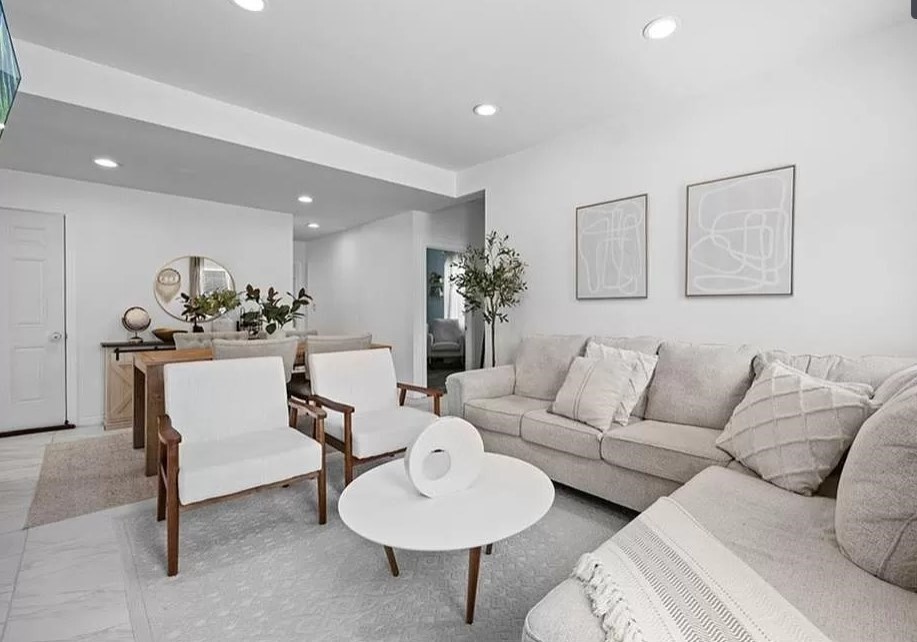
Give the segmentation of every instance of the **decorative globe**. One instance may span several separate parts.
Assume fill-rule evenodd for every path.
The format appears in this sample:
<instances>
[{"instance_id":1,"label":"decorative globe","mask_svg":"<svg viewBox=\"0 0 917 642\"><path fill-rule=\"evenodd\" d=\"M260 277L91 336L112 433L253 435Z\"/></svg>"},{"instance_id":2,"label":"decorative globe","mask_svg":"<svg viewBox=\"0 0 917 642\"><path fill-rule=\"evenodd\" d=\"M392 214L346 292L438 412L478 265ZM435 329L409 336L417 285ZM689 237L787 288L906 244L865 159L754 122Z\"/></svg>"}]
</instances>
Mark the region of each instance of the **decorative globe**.
<instances>
[{"instance_id":1,"label":"decorative globe","mask_svg":"<svg viewBox=\"0 0 917 642\"><path fill-rule=\"evenodd\" d=\"M147 311L140 307L134 306L126 310L123 314L121 320L122 326L129 331L134 332L135 336L130 340L138 343L141 339L136 335L150 327L151 319Z\"/></svg>"}]
</instances>

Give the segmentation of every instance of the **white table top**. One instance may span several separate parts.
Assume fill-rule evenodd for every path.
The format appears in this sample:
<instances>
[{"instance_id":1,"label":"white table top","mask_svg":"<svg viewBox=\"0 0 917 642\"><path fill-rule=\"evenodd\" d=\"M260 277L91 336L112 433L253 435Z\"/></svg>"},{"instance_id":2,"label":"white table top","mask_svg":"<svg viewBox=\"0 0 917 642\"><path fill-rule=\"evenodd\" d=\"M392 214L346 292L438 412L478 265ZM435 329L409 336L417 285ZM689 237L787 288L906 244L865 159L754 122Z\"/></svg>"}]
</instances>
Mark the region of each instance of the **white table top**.
<instances>
[{"instance_id":1,"label":"white table top","mask_svg":"<svg viewBox=\"0 0 917 642\"><path fill-rule=\"evenodd\" d=\"M390 462L360 475L342 492L337 510L345 524L357 534L375 543L400 549L422 551L444 551L474 548L497 542L525 530L540 520L554 503L554 487L549 478L536 467L514 458L487 452L481 475L472 487L458 493L431 499L418 493L406 476L403 459Z\"/></svg>"}]
</instances>

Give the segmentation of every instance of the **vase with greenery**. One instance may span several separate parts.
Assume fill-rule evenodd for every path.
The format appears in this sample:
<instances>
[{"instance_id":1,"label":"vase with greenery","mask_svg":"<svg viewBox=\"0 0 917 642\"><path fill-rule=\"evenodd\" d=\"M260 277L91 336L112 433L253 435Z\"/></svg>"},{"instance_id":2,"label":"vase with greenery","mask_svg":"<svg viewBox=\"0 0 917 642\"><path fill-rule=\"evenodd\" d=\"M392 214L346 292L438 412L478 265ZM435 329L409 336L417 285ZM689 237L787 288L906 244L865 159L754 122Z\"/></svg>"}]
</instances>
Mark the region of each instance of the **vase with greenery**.
<instances>
[{"instance_id":1,"label":"vase with greenery","mask_svg":"<svg viewBox=\"0 0 917 642\"><path fill-rule=\"evenodd\" d=\"M449 278L464 299L466 312L480 311L485 323L489 326L491 341L491 365L496 366L495 332L496 324L508 321L508 310L520 302L522 293L528 288L524 278L526 266L519 253L508 244L509 235L502 235L492 230L486 237L483 248L469 248L458 258L455 273ZM484 366L485 341L483 336L480 366Z\"/></svg>"},{"instance_id":2,"label":"vase with greenery","mask_svg":"<svg viewBox=\"0 0 917 642\"><path fill-rule=\"evenodd\" d=\"M285 296L271 286L263 297L260 289L248 284L245 291L245 301L253 303L257 306L257 310L250 310L242 314L243 319L252 313L258 313L264 325L265 332L270 335L296 319L304 317L306 308L312 303L312 297L306 293L305 289L300 289L296 295L288 291Z\"/></svg>"},{"instance_id":3,"label":"vase with greenery","mask_svg":"<svg viewBox=\"0 0 917 642\"><path fill-rule=\"evenodd\" d=\"M204 330L200 323L220 316L234 309L240 305L240 300L237 292L227 289L218 289L211 292L193 296L183 293L179 294L184 303L182 315L188 322L192 323L192 332L203 332Z\"/></svg>"}]
</instances>

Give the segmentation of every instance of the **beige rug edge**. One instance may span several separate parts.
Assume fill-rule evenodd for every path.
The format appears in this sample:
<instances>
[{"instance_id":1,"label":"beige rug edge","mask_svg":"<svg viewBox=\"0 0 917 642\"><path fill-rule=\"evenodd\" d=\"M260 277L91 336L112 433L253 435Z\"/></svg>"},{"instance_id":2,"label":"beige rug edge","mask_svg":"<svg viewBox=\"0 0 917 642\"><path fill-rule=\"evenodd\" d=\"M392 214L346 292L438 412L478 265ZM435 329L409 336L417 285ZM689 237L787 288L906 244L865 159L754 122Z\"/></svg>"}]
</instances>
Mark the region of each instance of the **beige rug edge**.
<instances>
[{"instance_id":1,"label":"beige rug edge","mask_svg":"<svg viewBox=\"0 0 917 642\"><path fill-rule=\"evenodd\" d=\"M46 446L38 482L26 522L26 528L38 526L127 504L133 503L154 497L156 489L156 478L144 476L144 450L133 450L131 430L117 430L95 437L70 442L52 443Z\"/></svg>"}]
</instances>

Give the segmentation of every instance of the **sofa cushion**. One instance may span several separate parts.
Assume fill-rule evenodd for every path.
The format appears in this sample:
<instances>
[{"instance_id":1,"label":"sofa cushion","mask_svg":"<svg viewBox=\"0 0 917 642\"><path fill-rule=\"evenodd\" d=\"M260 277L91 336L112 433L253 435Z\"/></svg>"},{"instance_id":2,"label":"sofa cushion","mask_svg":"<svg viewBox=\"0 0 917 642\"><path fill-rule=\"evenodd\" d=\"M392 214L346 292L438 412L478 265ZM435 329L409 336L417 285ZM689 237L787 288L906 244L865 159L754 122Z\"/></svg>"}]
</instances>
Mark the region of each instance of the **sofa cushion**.
<instances>
[{"instance_id":1,"label":"sofa cushion","mask_svg":"<svg viewBox=\"0 0 917 642\"><path fill-rule=\"evenodd\" d=\"M586 357L591 358L611 359L624 362L631 365L631 369L626 386L616 407L612 422L619 425L628 425L631 416L640 416L641 409L645 410L646 398L646 390L652 378L658 360L657 356L638 351L625 349L598 343L591 340L586 345Z\"/></svg>"},{"instance_id":2,"label":"sofa cushion","mask_svg":"<svg viewBox=\"0 0 917 642\"><path fill-rule=\"evenodd\" d=\"M899 393L917 384L917 366L911 366L895 373L887 378L876 388L873 401L877 405L881 405L888 402Z\"/></svg>"},{"instance_id":3,"label":"sofa cushion","mask_svg":"<svg viewBox=\"0 0 917 642\"><path fill-rule=\"evenodd\" d=\"M837 642L861 642L865 640L889 642L912 640L917 629L917 595L872 576L843 556L835 537L835 501L825 498L800 496L754 478L721 468L709 468L671 495L705 528L750 566L831 639Z\"/></svg>"},{"instance_id":4,"label":"sofa cushion","mask_svg":"<svg viewBox=\"0 0 917 642\"><path fill-rule=\"evenodd\" d=\"M752 361L756 353L755 349L749 346L737 347L718 345L664 342L659 349L659 357L654 376L649 388L646 418L652 420L721 429L726 425L733 411L747 391L753 378Z\"/></svg>"},{"instance_id":5,"label":"sofa cushion","mask_svg":"<svg viewBox=\"0 0 917 642\"><path fill-rule=\"evenodd\" d=\"M485 399L473 399L466 402L464 410L464 418L480 429L503 433L520 438L522 416L529 411L547 409L552 403L548 401L515 395L500 397Z\"/></svg>"},{"instance_id":6,"label":"sofa cushion","mask_svg":"<svg viewBox=\"0 0 917 642\"><path fill-rule=\"evenodd\" d=\"M179 497L182 504L189 504L216 497L224 496L318 471L322 465L322 451L319 443L291 428L279 427L275 429L235 435L211 441L196 441L179 444L179 473L178 477Z\"/></svg>"},{"instance_id":7,"label":"sofa cushion","mask_svg":"<svg viewBox=\"0 0 917 642\"><path fill-rule=\"evenodd\" d=\"M627 390L630 374L634 367L630 362L623 360L597 358L575 357L566 377L551 408L551 412L589 425L598 430L603 431L609 428Z\"/></svg>"},{"instance_id":8,"label":"sofa cushion","mask_svg":"<svg viewBox=\"0 0 917 642\"><path fill-rule=\"evenodd\" d=\"M534 336L523 339L515 361L515 394L536 399L549 400L553 401L565 378L574 358L583 354L586 336Z\"/></svg>"},{"instance_id":9,"label":"sofa cushion","mask_svg":"<svg viewBox=\"0 0 917 642\"><path fill-rule=\"evenodd\" d=\"M913 386L899 394L881 408L865 423L851 448L839 483L836 516L837 541L849 559L871 574L908 590L917 591L917 386Z\"/></svg>"},{"instance_id":10,"label":"sofa cushion","mask_svg":"<svg viewBox=\"0 0 917 642\"><path fill-rule=\"evenodd\" d=\"M601 456L606 462L673 481L684 483L701 471L712 465L725 466L732 460L729 455L716 447L715 442L721 431L703 427L667 423L651 420L646 420L621 427L614 427L603 435L601 446Z\"/></svg>"},{"instance_id":11,"label":"sofa cushion","mask_svg":"<svg viewBox=\"0 0 917 642\"><path fill-rule=\"evenodd\" d=\"M638 352L653 356L657 356L662 340L656 337L650 336L624 337L612 337L596 336L589 340L600 345ZM646 411L647 397L647 393L645 389L633 411L632 416L643 419Z\"/></svg>"},{"instance_id":12,"label":"sofa cushion","mask_svg":"<svg viewBox=\"0 0 917 642\"><path fill-rule=\"evenodd\" d=\"M787 490L810 496L837 466L872 409L868 394L849 389L842 383L829 382L803 373L779 362L773 362L764 369L738 407L716 444L766 480Z\"/></svg>"},{"instance_id":13,"label":"sofa cushion","mask_svg":"<svg viewBox=\"0 0 917 642\"><path fill-rule=\"evenodd\" d=\"M438 416L430 412L409 406L395 406L391 408L361 412L358 408L352 417L352 451L354 456L358 458L370 457L400 450L410 445L424 429L437 420ZM326 433L343 442L344 436L344 423L343 414L329 410L325 424Z\"/></svg>"},{"instance_id":14,"label":"sofa cushion","mask_svg":"<svg viewBox=\"0 0 917 642\"><path fill-rule=\"evenodd\" d=\"M434 344L445 343L452 343L457 344L464 343L464 332L460 319L433 319L429 321L430 327L430 334L432 334Z\"/></svg>"},{"instance_id":15,"label":"sofa cushion","mask_svg":"<svg viewBox=\"0 0 917 642\"><path fill-rule=\"evenodd\" d=\"M876 388L891 375L904 369L917 364L917 359L912 358L877 356L868 356L857 358L852 358L836 355L793 354L780 350L761 352L755 359L755 370L758 374L771 362L778 361L816 377L830 381L866 383Z\"/></svg>"},{"instance_id":16,"label":"sofa cushion","mask_svg":"<svg viewBox=\"0 0 917 642\"><path fill-rule=\"evenodd\" d=\"M602 432L586 424L542 410L536 410L527 413L523 416L521 424L521 436L523 440L567 453L590 459L600 460L600 441Z\"/></svg>"}]
</instances>

